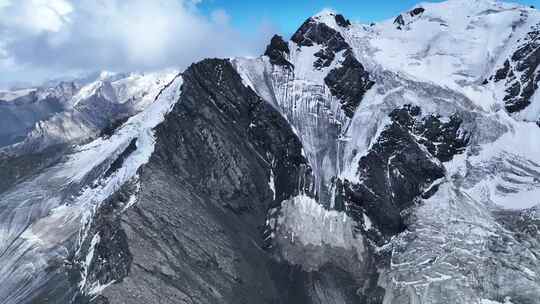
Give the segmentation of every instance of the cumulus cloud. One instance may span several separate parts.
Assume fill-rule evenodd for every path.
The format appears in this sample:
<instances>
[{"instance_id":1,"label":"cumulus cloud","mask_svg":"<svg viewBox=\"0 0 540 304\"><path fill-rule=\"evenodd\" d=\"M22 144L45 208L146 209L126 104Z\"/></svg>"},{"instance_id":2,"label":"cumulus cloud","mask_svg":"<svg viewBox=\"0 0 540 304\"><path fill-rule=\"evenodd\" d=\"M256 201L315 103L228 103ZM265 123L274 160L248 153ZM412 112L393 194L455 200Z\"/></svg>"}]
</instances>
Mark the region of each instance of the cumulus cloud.
<instances>
[{"instance_id":1,"label":"cumulus cloud","mask_svg":"<svg viewBox=\"0 0 540 304\"><path fill-rule=\"evenodd\" d=\"M268 30L248 38L233 28L230 23L230 16L224 10L216 10L207 17L197 11L198 0L0 0L0 68L13 70L13 75L22 74L53 74L62 71L91 71L103 69L128 71L154 69L172 66L182 68L194 61L207 57L222 57L252 55L259 54L270 34Z\"/></svg>"}]
</instances>

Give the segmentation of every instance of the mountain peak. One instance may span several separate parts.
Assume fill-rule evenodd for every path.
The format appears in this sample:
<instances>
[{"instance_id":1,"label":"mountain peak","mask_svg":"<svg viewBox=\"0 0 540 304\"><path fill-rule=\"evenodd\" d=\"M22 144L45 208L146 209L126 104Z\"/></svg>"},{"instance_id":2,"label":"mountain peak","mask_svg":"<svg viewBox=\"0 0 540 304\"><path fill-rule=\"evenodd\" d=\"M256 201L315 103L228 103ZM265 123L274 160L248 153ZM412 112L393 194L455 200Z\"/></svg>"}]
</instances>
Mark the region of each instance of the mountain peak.
<instances>
[{"instance_id":1,"label":"mountain peak","mask_svg":"<svg viewBox=\"0 0 540 304\"><path fill-rule=\"evenodd\" d=\"M312 17L317 18L331 16L335 16L337 13L334 9L330 8L324 8Z\"/></svg>"},{"instance_id":2,"label":"mountain peak","mask_svg":"<svg viewBox=\"0 0 540 304\"><path fill-rule=\"evenodd\" d=\"M153 303L176 304L186 298L203 303L387 303L475 304L538 303L540 293L540 142L540 41L540 14L526 7L489 0L441 0L437 3L421 3L393 18L373 25L353 24L330 8L308 18L289 41L275 34L261 58L204 59L180 74L170 71L127 74L104 72L57 85L62 98L36 99L38 92L10 103L0 101L0 275L2 304L57 303Z\"/></svg>"},{"instance_id":3,"label":"mountain peak","mask_svg":"<svg viewBox=\"0 0 540 304\"><path fill-rule=\"evenodd\" d=\"M336 29L338 27L347 27L351 25L350 21L333 9L329 8L325 8L309 19L311 19L317 22L323 23L327 25L332 28Z\"/></svg>"}]
</instances>

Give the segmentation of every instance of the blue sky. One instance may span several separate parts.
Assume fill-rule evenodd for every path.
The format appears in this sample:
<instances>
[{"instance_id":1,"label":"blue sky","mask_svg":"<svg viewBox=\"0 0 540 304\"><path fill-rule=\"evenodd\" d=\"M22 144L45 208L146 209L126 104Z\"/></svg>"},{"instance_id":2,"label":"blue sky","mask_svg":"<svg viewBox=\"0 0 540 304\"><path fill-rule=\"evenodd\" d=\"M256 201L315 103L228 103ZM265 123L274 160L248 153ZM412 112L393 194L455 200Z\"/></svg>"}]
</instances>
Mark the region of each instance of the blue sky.
<instances>
[{"instance_id":1,"label":"blue sky","mask_svg":"<svg viewBox=\"0 0 540 304\"><path fill-rule=\"evenodd\" d=\"M380 0L376 1L368 0L336 0L332 1L324 0L269 0L265 1L223 0L203 0L200 5L201 10L207 14L212 11L218 9L223 9L230 15L232 24L239 30L248 32L254 31L261 22L271 25L283 34L288 35L292 34L306 18L315 14L325 8L332 8L341 13L351 20L364 22L366 23L384 20L393 17L423 1L409 0ZM508 2L517 2L530 5L540 6L540 0L521 0ZM441 2L439 1L427 1L430 2Z\"/></svg>"}]
</instances>

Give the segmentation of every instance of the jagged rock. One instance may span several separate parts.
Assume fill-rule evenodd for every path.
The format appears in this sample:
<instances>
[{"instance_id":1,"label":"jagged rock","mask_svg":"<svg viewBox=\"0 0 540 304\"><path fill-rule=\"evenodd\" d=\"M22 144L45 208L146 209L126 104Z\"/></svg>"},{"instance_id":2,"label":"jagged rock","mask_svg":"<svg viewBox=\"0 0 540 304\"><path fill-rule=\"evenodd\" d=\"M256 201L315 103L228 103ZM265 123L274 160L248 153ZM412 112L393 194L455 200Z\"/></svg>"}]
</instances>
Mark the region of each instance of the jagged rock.
<instances>
[{"instance_id":1,"label":"jagged rock","mask_svg":"<svg viewBox=\"0 0 540 304\"><path fill-rule=\"evenodd\" d=\"M510 64L509 60L506 60L503 67L498 70L497 71L495 75L495 81L498 82L507 78L510 71Z\"/></svg>"},{"instance_id":2,"label":"jagged rock","mask_svg":"<svg viewBox=\"0 0 540 304\"><path fill-rule=\"evenodd\" d=\"M340 14L336 14L335 16L335 20L338 25L345 28L351 25L351 22L342 15Z\"/></svg>"},{"instance_id":3,"label":"jagged rock","mask_svg":"<svg viewBox=\"0 0 540 304\"><path fill-rule=\"evenodd\" d=\"M272 64L277 65L284 66L290 68L294 68L292 64L287 60L287 56L291 53L290 52L288 45L283 39L280 35L274 35L271 40L270 44L268 45L264 54L269 57Z\"/></svg>"},{"instance_id":4,"label":"jagged rock","mask_svg":"<svg viewBox=\"0 0 540 304\"><path fill-rule=\"evenodd\" d=\"M321 45L321 50L314 55L319 59L314 63L314 67L318 68L327 67L332 63L335 57L336 53L351 48L345 41L341 34L324 23L318 21L313 18L309 18L304 23L292 37L291 40L300 46L306 46Z\"/></svg>"},{"instance_id":5,"label":"jagged rock","mask_svg":"<svg viewBox=\"0 0 540 304\"><path fill-rule=\"evenodd\" d=\"M409 12L409 13L411 16L412 17L420 15L425 12L425 9L421 7L418 7L414 9Z\"/></svg>"},{"instance_id":6,"label":"jagged rock","mask_svg":"<svg viewBox=\"0 0 540 304\"><path fill-rule=\"evenodd\" d=\"M361 223L365 212L384 235L391 236L403 231L405 226L402 216L402 211L413 205L415 201L435 180L444 177L445 169L433 156L425 152L425 148L416 138L412 130L416 122L414 117L420 114L420 107L406 107L392 111L390 115L392 123L385 128L367 155L361 158L358 167L358 172L361 182L356 184L345 181L345 189L348 212Z\"/></svg>"},{"instance_id":7,"label":"jagged rock","mask_svg":"<svg viewBox=\"0 0 540 304\"><path fill-rule=\"evenodd\" d=\"M396 24L398 29L400 29L405 25L405 21L403 15L400 15L394 20L394 24Z\"/></svg>"},{"instance_id":8,"label":"jagged rock","mask_svg":"<svg viewBox=\"0 0 540 304\"><path fill-rule=\"evenodd\" d=\"M325 83L330 89L333 95L340 99L342 105L342 109L349 118L352 118L365 93L373 86L374 82L369 78L369 74L358 60L354 56L350 50L345 55L345 59L341 65L341 67L331 70L325 78Z\"/></svg>"},{"instance_id":9,"label":"jagged rock","mask_svg":"<svg viewBox=\"0 0 540 304\"><path fill-rule=\"evenodd\" d=\"M408 25L412 22L413 18L417 18L422 15L425 11L425 9L421 7L417 7L406 14L401 14L395 18L394 23L398 29L402 30L404 26Z\"/></svg>"},{"instance_id":10,"label":"jagged rock","mask_svg":"<svg viewBox=\"0 0 540 304\"><path fill-rule=\"evenodd\" d=\"M236 302L254 303L258 302L291 303L300 296L283 292L296 284L305 284L291 277L284 279L279 272L298 272L285 265L278 266L262 248L263 238L260 226L264 223L267 209L303 190L301 185L307 168L307 161L301 154L301 145L285 119L269 104L243 85L239 76L227 60L206 60L191 66L183 75L184 82L180 99L166 119L157 129L155 153L140 175L141 189L137 205L127 212L124 224L133 259L130 275L121 283L109 287L104 294L111 303L145 303L156 301L163 303L176 303L181 299L194 299L207 303ZM295 294L306 294L301 289Z\"/></svg>"},{"instance_id":11,"label":"jagged rock","mask_svg":"<svg viewBox=\"0 0 540 304\"><path fill-rule=\"evenodd\" d=\"M295 43L300 46L312 46L316 44L321 45L327 45L334 49L338 49L340 48L345 49L346 45L345 41L341 35L333 29L326 24L318 21L313 18L308 18L302 25L293 35L291 39Z\"/></svg>"},{"instance_id":12,"label":"jagged rock","mask_svg":"<svg viewBox=\"0 0 540 304\"><path fill-rule=\"evenodd\" d=\"M368 154L360 159L358 172L361 182L357 184L344 180L345 198L348 212L361 223L365 212L374 222L383 234L389 237L405 230L403 211L413 205L421 196L425 199L430 197L437 190L436 186L429 188L437 179L444 177L445 170L439 161L450 161L454 155L461 153L468 142L467 132L460 131L461 120L455 114L446 122L441 122L440 117L430 115L421 119L421 108L414 106L408 106L394 110L390 115L392 123L386 127Z\"/></svg>"},{"instance_id":13,"label":"jagged rock","mask_svg":"<svg viewBox=\"0 0 540 304\"><path fill-rule=\"evenodd\" d=\"M132 259L126 234L121 224L122 212L131 202L137 194L138 183L134 181L124 186L100 206L96 212L93 220L86 231L86 238L82 240L79 249L69 262L72 266L69 270L74 281L83 292L77 295L74 304L90 303L94 304L103 303L108 303L106 298L100 296L95 299L100 286L106 286L110 284L119 284L129 275Z\"/></svg>"},{"instance_id":14,"label":"jagged rock","mask_svg":"<svg viewBox=\"0 0 540 304\"><path fill-rule=\"evenodd\" d=\"M527 123L499 112L504 105L497 94L505 89L519 97L525 82L504 84L503 80L522 76L512 58L481 87L477 87L493 62L484 62L484 53L503 62L514 36L540 16L524 7L489 1L454 0L402 13L401 22L408 33L396 32L391 20L372 27L352 24L332 13L313 17L301 34L295 36L297 49L277 37L271 41L264 58L213 59L197 63L167 86L141 115L104 117L89 138L99 138L54 154L2 159L0 193L0 278L0 295L6 304L221 303L439 304L505 302L532 304L540 297L538 224L538 209L508 210L499 207L528 208L535 203L540 183L540 160L534 138L540 134L529 116ZM80 109L99 115L99 105L80 103ZM493 21L508 25L507 32L490 26ZM106 96L111 88L106 85L96 92ZM527 70L534 60L525 59ZM292 68L273 68L269 63ZM524 55L536 53L532 47Z\"/></svg>"},{"instance_id":15,"label":"jagged rock","mask_svg":"<svg viewBox=\"0 0 540 304\"><path fill-rule=\"evenodd\" d=\"M506 106L506 110L510 113L520 112L529 106L531 102L531 98L538 88L538 79L539 75L537 71L540 64L540 41L539 43L540 34L539 25L535 25L532 29L521 42L516 51L512 54L510 58L505 61L503 66L497 70L494 77L496 82L500 82L505 80L506 92L504 99Z\"/></svg>"}]
</instances>

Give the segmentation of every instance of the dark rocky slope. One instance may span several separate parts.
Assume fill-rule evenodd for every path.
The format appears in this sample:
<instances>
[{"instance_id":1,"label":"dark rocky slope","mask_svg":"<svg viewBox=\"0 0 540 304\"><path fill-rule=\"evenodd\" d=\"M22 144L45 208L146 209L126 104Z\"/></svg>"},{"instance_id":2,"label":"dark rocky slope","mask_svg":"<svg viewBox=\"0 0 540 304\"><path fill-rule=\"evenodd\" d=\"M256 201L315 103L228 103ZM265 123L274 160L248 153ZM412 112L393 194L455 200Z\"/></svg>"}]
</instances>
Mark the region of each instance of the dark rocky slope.
<instances>
[{"instance_id":1,"label":"dark rocky slope","mask_svg":"<svg viewBox=\"0 0 540 304\"><path fill-rule=\"evenodd\" d=\"M305 297L300 289L295 290L294 278L303 276L285 266L276 265L263 249L262 227L268 210L274 203L288 198L303 190L301 186L306 175L309 184L309 168L301 154L301 145L284 118L269 105L242 84L241 79L227 60L206 60L192 66L185 72L181 98L163 124L157 128L156 150L150 161L143 169L140 176L141 188L137 204L125 214L122 226L126 233L130 252L133 258L129 274L123 281L108 288L98 301L116 303L301 303ZM271 170L275 176L275 200L269 185Z\"/></svg>"},{"instance_id":2,"label":"dark rocky slope","mask_svg":"<svg viewBox=\"0 0 540 304\"><path fill-rule=\"evenodd\" d=\"M309 165L302 154L302 146L291 126L280 113L246 86L229 61L213 59L194 64L183 75L184 82L180 99L166 119L156 130L156 147L149 163L142 168L137 203L124 214L121 227L116 226L114 216L109 227L116 227L125 236L127 247L119 246L119 256L125 256L114 284L107 288L94 303L179 303L325 303L338 296L336 303L382 303L383 291L377 285L378 274L375 265L385 267L388 261L384 253L376 254L373 248L366 248L365 256L348 257L348 253L340 253L347 262L360 264L350 269L331 259L319 268L308 270L285 259L275 259L286 250L266 241L269 236L264 224L271 209L279 213L281 203L299 194L312 195L313 183ZM461 130L461 120L457 115L446 119L431 115L423 116L419 107L408 106L394 110L390 115L391 121L371 149L358 163L358 173L364 182L353 183L336 179L336 210L344 211L354 219L358 228L355 232L357 239L367 238L380 246L405 229L406 211L422 198L426 198L437 191L436 180L445 177L443 163L462 151L468 143L467 133ZM349 50L341 66L331 71L325 80L333 95L338 97L347 116L351 118L366 92L373 84L363 67ZM299 45L323 44L329 53L350 49L348 45L342 45L339 34L325 25L308 20L292 39ZM287 44L278 37L274 37L266 53L272 64L294 69L287 59L289 52ZM372 219L375 229L363 231L360 227L365 224L363 214ZM313 253L332 252L336 249L312 247ZM92 275L99 280L103 265ZM372 263L370 267L362 268L362 263ZM115 244L125 243L121 237ZM110 278L103 276L104 285Z\"/></svg>"},{"instance_id":3,"label":"dark rocky slope","mask_svg":"<svg viewBox=\"0 0 540 304\"><path fill-rule=\"evenodd\" d=\"M271 40L270 44L267 47L264 55L267 56L272 64L277 65L284 66L290 68L294 68L292 64L287 60L287 56L290 54L290 50L288 44L284 41L282 37L278 35L274 35Z\"/></svg>"},{"instance_id":4,"label":"dark rocky slope","mask_svg":"<svg viewBox=\"0 0 540 304\"><path fill-rule=\"evenodd\" d=\"M361 179L360 183L351 183L345 179L343 188L347 209L351 216L361 223L363 219L362 213L366 213L374 222L378 229L387 239L405 230L404 217L404 212L421 198L427 198L437 191L435 180L445 177L445 170L441 162L450 161L455 154L462 153L468 142L467 132L460 131L461 121L458 116L454 116L447 122L442 122L438 116L427 116L422 119L420 108L415 106L407 106L394 110L390 115L392 123L387 126L369 152L361 158L358 167L358 173ZM380 241L379 237L369 234L374 240Z\"/></svg>"},{"instance_id":5,"label":"dark rocky slope","mask_svg":"<svg viewBox=\"0 0 540 304\"><path fill-rule=\"evenodd\" d=\"M531 98L538 88L538 68L540 64L540 25L535 25L520 42L515 52L504 62L503 66L499 68L491 78L496 82L504 81L506 89L504 99L507 111L513 113L521 111L528 107L531 103Z\"/></svg>"},{"instance_id":6,"label":"dark rocky slope","mask_svg":"<svg viewBox=\"0 0 540 304\"><path fill-rule=\"evenodd\" d=\"M335 58L337 53L350 48L344 38L341 34L324 23L319 22L313 18L308 18L295 33L290 40L294 42L299 46L312 46L316 44L324 47L314 55L318 58L314 63L315 68L329 67Z\"/></svg>"},{"instance_id":7,"label":"dark rocky slope","mask_svg":"<svg viewBox=\"0 0 540 304\"><path fill-rule=\"evenodd\" d=\"M341 66L331 70L325 78L325 83L330 89L332 95L338 98L342 104L342 108L348 118L352 118L356 110L363 98L365 93L374 85L374 81L370 80L369 74L358 60L353 55L352 51L348 50L345 54L345 59L341 65Z\"/></svg>"}]
</instances>

